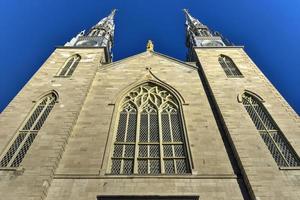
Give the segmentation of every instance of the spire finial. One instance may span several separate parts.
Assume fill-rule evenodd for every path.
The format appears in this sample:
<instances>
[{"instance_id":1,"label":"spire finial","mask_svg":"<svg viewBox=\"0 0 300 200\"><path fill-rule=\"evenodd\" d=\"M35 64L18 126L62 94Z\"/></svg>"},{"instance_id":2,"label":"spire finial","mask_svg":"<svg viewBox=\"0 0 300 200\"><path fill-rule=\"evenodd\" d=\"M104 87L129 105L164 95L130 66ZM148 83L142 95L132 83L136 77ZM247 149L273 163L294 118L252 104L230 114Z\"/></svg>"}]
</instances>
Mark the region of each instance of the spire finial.
<instances>
[{"instance_id":1,"label":"spire finial","mask_svg":"<svg viewBox=\"0 0 300 200\"><path fill-rule=\"evenodd\" d=\"M146 50L149 51L154 51L154 45L152 41L150 40L148 40L147 45L147 46Z\"/></svg>"},{"instance_id":2,"label":"spire finial","mask_svg":"<svg viewBox=\"0 0 300 200\"><path fill-rule=\"evenodd\" d=\"M113 25L114 21L114 17L117 10L118 9L113 9L110 14L106 17L100 20L94 27L96 26L100 26L106 23L107 22L111 22Z\"/></svg>"},{"instance_id":3,"label":"spire finial","mask_svg":"<svg viewBox=\"0 0 300 200\"><path fill-rule=\"evenodd\" d=\"M194 47L201 47L205 46L216 47L226 46L226 43L224 39L220 34L216 34L205 25L201 23L198 19L193 17L188 11L187 9L183 9L186 19L185 25L186 29L186 46L188 47L188 51L187 60L190 61L195 60L194 53Z\"/></svg>"},{"instance_id":4,"label":"spire finial","mask_svg":"<svg viewBox=\"0 0 300 200\"><path fill-rule=\"evenodd\" d=\"M190 16L189 11L188 13L188 9L183 9L184 13L188 16Z\"/></svg>"},{"instance_id":5,"label":"spire finial","mask_svg":"<svg viewBox=\"0 0 300 200\"><path fill-rule=\"evenodd\" d=\"M202 24L199 20L195 18L189 13L188 9L183 9L183 10L185 14L186 20L186 24L192 26L206 26Z\"/></svg>"},{"instance_id":6,"label":"spire finial","mask_svg":"<svg viewBox=\"0 0 300 200\"><path fill-rule=\"evenodd\" d=\"M114 18L115 14L117 10L118 9L113 9L108 17L109 18L111 19Z\"/></svg>"}]
</instances>

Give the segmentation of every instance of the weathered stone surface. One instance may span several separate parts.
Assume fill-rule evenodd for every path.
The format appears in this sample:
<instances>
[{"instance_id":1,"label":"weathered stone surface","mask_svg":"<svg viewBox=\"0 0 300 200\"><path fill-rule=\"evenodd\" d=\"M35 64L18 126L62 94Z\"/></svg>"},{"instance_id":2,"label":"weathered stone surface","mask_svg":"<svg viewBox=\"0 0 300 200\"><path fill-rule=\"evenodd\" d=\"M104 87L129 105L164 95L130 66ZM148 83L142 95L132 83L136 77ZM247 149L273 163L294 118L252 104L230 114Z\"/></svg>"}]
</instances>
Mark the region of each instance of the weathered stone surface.
<instances>
[{"instance_id":1,"label":"weathered stone surface","mask_svg":"<svg viewBox=\"0 0 300 200\"><path fill-rule=\"evenodd\" d=\"M299 118L292 110L276 90L267 80L240 48L200 48L196 50L201 65L229 133L225 136L218 126L207 95L196 66L175 60L154 52L145 52L111 64L100 65L104 58L104 50L100 48L58 48L8 106L0 116L0 148L3 155L25 119L40 96L48 91L55 90L59 95L58 101L26 155L22 163L23 171L0 171L0 189L1 199L10 200L16 199L79 200L94 200L101 195L192 195L199 196L201 200L218 199L247 199L247 194L244 189L241 173L256 199L264 200L271 199L299 199L299 172L294 170L288 171L279 170L271 155L258 134L251 120L242 106L237 100L237 96L246 89L257 93L265 100L264 104L284 134L299 154ZM148 81L169 86L181 96L183 103L181 107L191 156L192 174L173 176L166 175L150 176L133 175L129 176L118 176L110 174L111 159L117 124L116 119L120 101L127 91L136 85ZM220 53L230 55L245 77L240 79L228 79L216 60ZM67 58L76 53L83 57L73 75L68 78L54 77ZM231 139L236 158L240 165L236 166L231 150L225 143Z\"/></svg>"},{"instance_id":2,"label":"weathered stone surface","mask_svg":"<svg viewBox=\"0 0 300 200\"><path fill-rule=\"evenodd\" d=\"M299 187L300 178L300 171L296 169L292 170L280 170L259 134L249 116L242 103L238 102L238 95L241 95L246 90L250 91L258 95L264 100L263 104L298 155L300 154L300 140L299 117L288 104L275 88L267 79L247 55L241 47L230 47L228 48L196 48L195 51L199 62L200 68L206 78L217 104L222 117L228 130L228 137L232 139L232 145L236 150L236 156L244 173L244 177L249 180L247 183L252 190L257 199L300 199ZM243 78L228 78L219 63L217 58L222 54L228 56L232 59L244 76Z\"/></svg>"}]
</instances>

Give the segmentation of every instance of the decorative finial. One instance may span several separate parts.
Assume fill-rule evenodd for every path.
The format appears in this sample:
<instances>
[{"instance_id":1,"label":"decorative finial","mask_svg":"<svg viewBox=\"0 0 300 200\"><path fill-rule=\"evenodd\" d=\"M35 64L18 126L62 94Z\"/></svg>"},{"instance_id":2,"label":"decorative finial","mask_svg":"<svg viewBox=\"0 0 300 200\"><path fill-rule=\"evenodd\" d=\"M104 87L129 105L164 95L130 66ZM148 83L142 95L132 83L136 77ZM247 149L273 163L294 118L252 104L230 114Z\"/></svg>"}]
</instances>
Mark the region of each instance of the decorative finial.
<instances>
[{"instance_id":1,"label":"decorative finial","mask_svg":"<svg viewBox=\"0 0 300 200\"><path fill-rule=\"evenodd\" d=\"M117 10L118 9L113 9L108 17L112 19L113 19Z\"/></svg>"},{"instance_id":2,"label":"decorative finial","mask_svg":"<svg viewBox=\"0 0 300 200\"><path fill-rule=\"evenodd\" d=\"M148 40L147 47L147 51L154 51L154 46L152 41L150 40Z\"/></svg>"}]
</instances>

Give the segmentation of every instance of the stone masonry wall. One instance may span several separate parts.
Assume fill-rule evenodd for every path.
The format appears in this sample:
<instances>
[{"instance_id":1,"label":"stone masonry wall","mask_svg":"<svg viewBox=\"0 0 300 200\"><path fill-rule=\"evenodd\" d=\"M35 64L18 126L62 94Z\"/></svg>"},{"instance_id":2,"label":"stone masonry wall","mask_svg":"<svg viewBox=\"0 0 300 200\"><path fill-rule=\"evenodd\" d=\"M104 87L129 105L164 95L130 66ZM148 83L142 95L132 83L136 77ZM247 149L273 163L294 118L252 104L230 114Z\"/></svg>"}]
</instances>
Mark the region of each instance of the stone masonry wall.
<instances>
[{"instance_id":1,"label":"stone masonry wall","mask_svg":"<svg viewBox=\"0 0 300 200\"><path fill-rule=\"evenodd\" d=\"M35 104L33 101L38 101L40 97L50 91L54 90L58 93L59 97L58 101L51 112L27 153L19 169L0 169L0 199L6 200L19 199L28 199L32 200L44 198L49 187L55 170L61 157L69 136L77 119L89 89L100 63L104 56L104 52L103 48L93 49L65 48L57 48L51 55L42 66L11 102L3 112L0 117L0 148L1 156L3 156L16 135L23 122L30 113ZM58 71L69 57L76 53L81 56L81 60L71 77L65 78L55 77Z\"/></svg>"},{"instance_id":2,"label":"stone masonry wall","mask_svg":"<svg viewBox=\"0 0 300 200\"><path fill-rule=\"evenodd\" d=\"M274 160L267 147L260 136L249 116L242 104L238 102L238 95L243 93L246 90L252 91L264 99L264 105L287 139L300 156L300 121L298 116L274 87L240 47L225 47L223 48L196 48L195 50L198 60L200 69L208 83L218 107L229 133L228 137L232 141L232 145L236 152L236 156L243 170L243 173L246 181L253 192L253 198L261 200L280 199L300 199L300 173L299 168L288 170L279 169ZM224 71L218 62L218 58L220 54L228 55L235 63L244 76L243 78L227 78Z\"/></svg>"},{"instance_id":3,"label":"stone masonry wall","mask_svg":"<svg viewBox=\"0 0 300 200\"><path fill-rule=\"evenodd\" d=\"M84 104L76 125L71 135L64 153L54 176L54 180L48 193L47 200L69 200L73 199L95 200L98 195L199 195L201 200L218 199L244 199L241 190L240 182L230 162L224 145L196 68L175 60L150 52L146 52L112 64L102 66L97 73L89 93ZM122 175L118 176L110 174L110 161L117 124L115 120L118 108L118 102L122 93L136 83L149 80L153 80L167 84L174 88L186 102L182 106L184 119L190 146L193 167L191 175L174 175L146 176L134 175L128 176Z\"/></svg>"}]
</instances>

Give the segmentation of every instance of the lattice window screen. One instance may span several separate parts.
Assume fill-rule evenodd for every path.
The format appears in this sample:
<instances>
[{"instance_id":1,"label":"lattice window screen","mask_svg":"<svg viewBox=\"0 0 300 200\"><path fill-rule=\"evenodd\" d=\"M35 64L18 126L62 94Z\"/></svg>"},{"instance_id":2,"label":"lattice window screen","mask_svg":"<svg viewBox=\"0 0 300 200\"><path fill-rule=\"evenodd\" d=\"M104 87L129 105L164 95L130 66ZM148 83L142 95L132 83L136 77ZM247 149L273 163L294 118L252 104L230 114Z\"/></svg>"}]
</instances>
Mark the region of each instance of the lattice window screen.
<instances>
[{"instance_id":1,"label":"lattice window screen","mask_svg":"<svg viewBox=\"0 0 300 200\"><path fill-rule=\"evenodd\" d=\"M225 73L227 76L228 77L243 77L243 76L235 64L232 59L227 56L223 55L222 54L219 58L219 62L225 72Z\"/></svg>"},{"instance_id":2,"label":"lattice window screen","mask_svg":"<svg viewBox=\"0 0 300 200\"><path fill-rule=\"evenodd\" d=\"M272 155L278 166L283 167L291 167L300 166L300 162L299 158L287 141L284 137L282 132L279 129L271 117L262 104L258 99L254 97L249 94L245 93L243 96L242 102L249 115L256 127L269 150Z\"/></svg>"},{"instance_id":3,"label":"lattice window screen","mask_svg":"<svg viewBox=\"0 0 300 200\"><path fill-rule=\"evenodd\" d=\"M60 71L59 70L58 76L65 77L71 76L79 63L79 62L81 59L81 57L77 54L74 55L67 60L67 61Z\"/></svg>"},{"instance_id":4,"label":"lattice window screen","mask_svg":"<svg viewBox=\"0 0 300 200\"><path fill-rule=\"evenodd\" d=\"M35 138L38 132L44 123L46 119L53 107L56 101L56 95L52 93L40 100L35 107L32 113L26 121L24 126L20 129L17 136L6 153L2 158L0 162L0 167L18 167L22 161Z\"/></svg>"},{"instance_id":5,"label":"lattice window screen","mask_svg":"<svg viewBox=\"0 0 300 200\"><path fill-rule=\"evenodd\" d=\"M133 174L134 163L136 140L137 109L130 103L125 105L122 111L120 112L119 121L114 148L112 163L111 174Z\"/></svg>"},{"instance_id":6,"label":"lattice window screen","mask_svg":"<svg viewBox=\"0 0 300 200\"><path fill-rule=\"evenodd\" d=\"M182 128L182 124L179 112L179 107L177 102L171 94L162 88L151 83L147 83L131 91L124 99L122 104L114 146L111 169L111 174L142 174L146 175L167 174L181 174L190 173L190 169L187 157L187 151ZM131 153L126 154L126 147L131 146L127 151ZM124 141L128 137L133 139ZM137 122L139 122L139 128L137 128ZM129 131L132 136L128 136ZM129 119L132 114L132 120Z\"/></svg>"}]
</instances>

